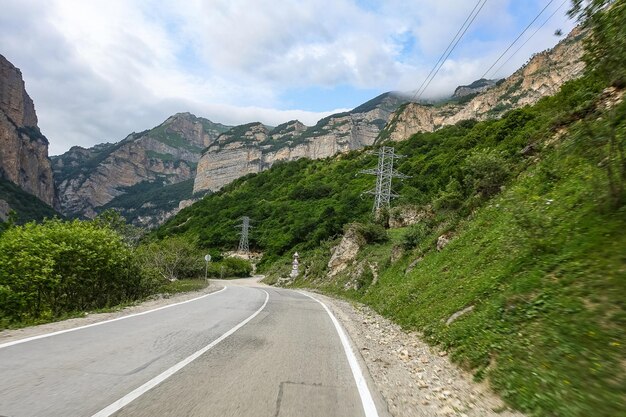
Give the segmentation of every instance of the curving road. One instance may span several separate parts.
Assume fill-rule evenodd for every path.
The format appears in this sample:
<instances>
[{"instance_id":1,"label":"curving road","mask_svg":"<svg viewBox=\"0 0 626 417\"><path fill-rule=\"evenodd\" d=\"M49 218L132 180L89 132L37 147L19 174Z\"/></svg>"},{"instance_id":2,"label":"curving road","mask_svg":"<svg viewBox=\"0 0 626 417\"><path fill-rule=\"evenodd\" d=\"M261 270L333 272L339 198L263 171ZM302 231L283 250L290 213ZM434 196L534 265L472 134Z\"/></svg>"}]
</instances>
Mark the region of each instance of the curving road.
<instances>
[{"instance_id":1,"label":"curving road","mask_svg":"<svg viewBox=\"0 0 626 417\"><path fill-rule=\"evenodd\" d=\"M250 287L227 284L221 291L170 307L45 337L0 345L0 416L21 417L88 416L295 416L364 416L369 417L386 415L384 403L376 391L368 389L369 377L352 351L343 331L326 307L311 297L295 291L265 287Z\"/></svg>"}]
</instances>

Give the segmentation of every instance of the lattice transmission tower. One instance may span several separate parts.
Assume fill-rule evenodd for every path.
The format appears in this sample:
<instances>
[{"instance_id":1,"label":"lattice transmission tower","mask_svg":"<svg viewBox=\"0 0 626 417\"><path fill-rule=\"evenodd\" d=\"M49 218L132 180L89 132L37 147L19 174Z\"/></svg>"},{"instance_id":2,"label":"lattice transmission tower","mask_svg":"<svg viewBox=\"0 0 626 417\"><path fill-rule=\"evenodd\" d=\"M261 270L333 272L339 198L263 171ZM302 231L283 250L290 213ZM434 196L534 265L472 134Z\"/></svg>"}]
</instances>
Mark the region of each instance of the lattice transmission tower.
<instances>
[{"instance_id":1,"label":"lattice transmission tower","mask_svg":"<svg viewBox=\"0 0 626 417\"><path fill-rule=\"evenodd\" d=\"M382 146L378 152L378 165L376 169L362 170L360 173L376 175L377 177L375 189L366 192L366 193L375 195L375 199L372 212L376 217L382 208L390 208L390 200L399 196L392 191L392 182L393 178L398 178L402 179L411 177L394 171L394 161L405 156L396 154L394 147Z\"/></svg>"},{"instance_id":2,"label":"lattice transmission tower","mask_svg":"<svg viewBox=\"0 0 626 417\"><path fill-rule=\"evenodd\" d=\"M243 223L235 227L241 228L240 236L240 240L238 249L238 253L249 254L249 244L248 239L249 229L251 229L250 222L250 218L247 216L243 216L241 219Z\"/></svg>"}]
</instances>

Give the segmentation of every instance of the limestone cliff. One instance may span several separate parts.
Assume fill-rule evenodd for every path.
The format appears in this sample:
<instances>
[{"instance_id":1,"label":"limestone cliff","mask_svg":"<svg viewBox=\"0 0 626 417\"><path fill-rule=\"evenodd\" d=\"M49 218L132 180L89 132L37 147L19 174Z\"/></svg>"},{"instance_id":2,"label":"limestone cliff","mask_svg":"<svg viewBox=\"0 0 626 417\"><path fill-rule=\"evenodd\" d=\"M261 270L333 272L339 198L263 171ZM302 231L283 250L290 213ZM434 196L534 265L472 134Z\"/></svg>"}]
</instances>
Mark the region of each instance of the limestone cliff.
<instances>
[{"instance_id":1,"label":"limestone cliff","mask_svg":"<svg viewBox=\"0 0 626 417\"><path fill-rule=\"evenodd\" d=\"M188 113L180 113L170 117L160 125L150 130L138 133L132 133L119 143L97 145L91 148L74 147L64 154L52 158L62 212L69 216L77 216L94 217L101 208L117 198L129 192L138 193L191 179L195 176L196 166L203 149L211 144L222 132L226 131L229 127L196 117Z\"/></svg>"},{"instance_id":2,"label":"limestone cliff","mask_svg":"<svg viewBox=\"0 0 626 417\"><path fill-rule=\"evenodd\" d=\"M29 193L51 206L55 205L55 192L51 164L48 154L48 140L40 131L37 125L37 118L32 100L26 91L21 71L9 62L4 56L0 55L0 177L7 179Z\"/></svg>"},{"instance_id":3,"label":"limestone cliff","mask_svg":"<svg viewBox=\"0 0 626 417\"><path fill-rule=\"evenodd\" d=\"M259 123L252 123L236 127L221 135L205 152L199 162L194 187L194 192L209 190L214 191L244 175L263 171L279 161L289 161L301 158L319 159L371 145L387 122L391 114L405 101L400 95L393 93L386 93L348 112L331 115L319 121L315 126L307 127L297 120L288 122L271 129Z\"/></svg>"},{"instance_id":4,"label":"limestone cliff","mask_svg":"<svg viewBox=\"0 0 626 417\"><path fill-rule=\"evenodd\" d=\"M443 126L455 124L460 121L469 119L484 120L500 117L506 112L512 109L534 104L543 97L555 94L565 82L581 76L584 70L582 36L580 29L574 29L569 35L552 49L536 54L521 68L507 78L499 81L493 86L478 94L470 100L462 100L441 105L426 105L411 103L398 110L379 137L379 141L390 139L394 141L403 140L418 132L433 131Z\"/></svg>"},{"instance_id":5,"label":"limestone cliff","mask_svg":"<svg viewBox=\"0 0 626 417\"><path fill-rule=\"evenodd\" d=\"M485 91L495 86L498 80L489 80L482 78L475 81L468 85L462 85L457 87L454 92L452 96L453 99L457 99L468 96L477 94Z\"/></svg>"}]
</instances>

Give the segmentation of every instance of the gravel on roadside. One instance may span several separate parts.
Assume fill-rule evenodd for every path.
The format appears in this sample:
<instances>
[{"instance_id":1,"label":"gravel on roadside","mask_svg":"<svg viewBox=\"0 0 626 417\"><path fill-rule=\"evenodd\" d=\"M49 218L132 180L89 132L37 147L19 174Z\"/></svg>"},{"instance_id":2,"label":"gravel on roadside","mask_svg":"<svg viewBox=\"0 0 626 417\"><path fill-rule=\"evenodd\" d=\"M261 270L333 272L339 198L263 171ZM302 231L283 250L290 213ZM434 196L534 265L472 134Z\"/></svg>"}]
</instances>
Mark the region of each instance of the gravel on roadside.
<instances>
[{"instance_id":1,"label":"gravel on roadside","mask_svg":"<svg viewBox=\"0 0 626 417\"><path fill-rule=\"evenodd\" d=\"M439 416L484 417L494 416L505 417L524 417L521 413L509 409L497 395L490 390L487 384L474 382L471 375L452 363L445 352L433 348L419 338L417 333L403 331L398 325L379 315L367 306L333 298L316 293L314 296L325 303L346 329L353 343L353 348L359 352L374 382L387 402L389 411L394 417Z\"/></svg>"}]
</instances>

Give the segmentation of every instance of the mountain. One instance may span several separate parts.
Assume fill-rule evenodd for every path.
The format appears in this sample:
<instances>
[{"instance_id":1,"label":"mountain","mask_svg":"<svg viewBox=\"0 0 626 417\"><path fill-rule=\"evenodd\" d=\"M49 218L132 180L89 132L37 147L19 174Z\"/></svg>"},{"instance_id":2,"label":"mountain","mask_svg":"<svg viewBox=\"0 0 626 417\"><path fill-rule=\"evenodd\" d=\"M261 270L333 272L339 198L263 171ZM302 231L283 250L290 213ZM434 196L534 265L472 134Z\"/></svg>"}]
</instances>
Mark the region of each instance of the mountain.
<instances>
[{"instance_id":1,"label":"mountain","mask_svg":"<svg viewBox=\"0 0 626 417\"><path fill-rule=\"evenodd\" d=\"M222 134L203 154L200 160L194 186L194 192L217 190L235 179L247 174L264 171L278 161L289 161L301 158L319 159L371 145L387 122L390 116L406 99L398 93L385 93L347 112L332 115L320 120L315 126L307 127L297 120L290 121L270 130L265 126L257 122L236 127Z\"/></svg>"},{"instance_id":2,"label":"mountain","mask_svg":"<svg viewBox=\"0 0 626 417\"><path fill-rule=\"evenodd\" d=\"M0 178L0 223L6 221L9 217L12 210L16 215L16 223L21 224L34 220L41 221L46 218L62 217L56 210L33 195L26 192L12 182L6 179ZM3 226L0 226L1 231Z\"/></svg>"},{"instance_id":3,"label":"mountain","mask_svg":"<svg viewBox=\"0 0 626 417\"><path fill-rule=\"evenodd\" d=\"M49 206L53 206L57 204L51 164L48 154L48 141L37 126L38 122L33 102L26 91L21 71L8 61L4 56L0 55L0 176L18 186L24 191L35 196Z\"/></svg>"},{"instance_id":4,"label":"mountain","mask_svg":"<svg viewBox=\"0 0 626 417\"><path fill-rule=\"evenodd\" d=\"M476 95L471 94L458 97L457 102L445 102L440 105L426 105L415 103L409 103L394 114L389 123L380 135L379 142L388 139L395 141L403 140L418 132L430 132L445 126L469 119L484 120L500 117L509 110L537 103L541 98L555 94L565 82L580 77L586 67L582 60L584 31L576 27L570 34L553 48L534 55L526 64L506 79L499 80L495 85ZM489 80L479 80L469 86L460 86L454 93L458 96L469 90L472 85L481 84L486 87L490 82Z\"/></svg>"},{"instance_id":5,"label":"mountain","mask_svg":"<svg viewBox=\"0 0 626 417\"><path fill-rule=\"evenodd\" d=\"M495 86L498 80L489 80L482 78L475 81L468 85L462 85L457 87L454 92L452 98L457 99L471 95L477 94L487 90L492 87Z\"/></svg>"},{"instance_id":6,"label":"mountain","mask_svg":"<svg viewBox=\"0 0 626 417\"><path fill-rule=\"evenodd\" d=\"M115 201L124 203L123 196L132 192L133 197L139 198L141 193L154 191L166 186L193 179L203 149L212 144L215 139L230 127L186 113L179 113L170 117L157 127L138 133L132 133L118 143L108 143L97 145L91 148L72 147L66 154L52 157L55 181L59 191L61 211L69 217L81 216L92 218L106 206L120 208L115 205ZM153 212L143 211L143 220L139 221L132 211L126 210L127 220L144 225L152 225L164 215L162 208L155 206ZM183 196L191 198L191 191ZM171 207L167 206L167 212L171 211ZM133 207L120 207L124 209Z\"/></svg>"}]
</instances>

